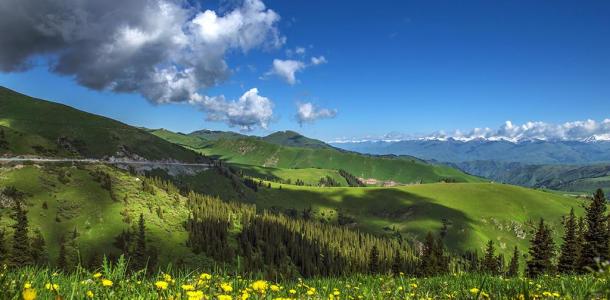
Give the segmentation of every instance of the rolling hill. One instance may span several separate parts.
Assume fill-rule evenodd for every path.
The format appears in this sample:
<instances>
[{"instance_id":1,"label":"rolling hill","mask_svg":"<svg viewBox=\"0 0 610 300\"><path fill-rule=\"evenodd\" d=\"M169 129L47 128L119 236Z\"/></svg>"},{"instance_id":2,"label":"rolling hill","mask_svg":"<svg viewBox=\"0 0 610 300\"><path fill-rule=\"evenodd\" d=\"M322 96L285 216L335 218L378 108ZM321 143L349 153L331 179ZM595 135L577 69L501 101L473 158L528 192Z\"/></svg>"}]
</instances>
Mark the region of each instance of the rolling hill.
<instances>
[{"instance_id":1,"label":"rolling hill","mask_svg":"<svg viewBox=\"0 0 610 300\"><path fill-rule=\"evenodd\" d=\"M126 156L136 158L144 158L150 160L177 160L187 162L194 162L203 159L199 154L166 141L141 129L130 126L108 118L88 113L63 105L29 97L0 86L0 155L10 156L17 155L99 158L114 156Z\"/></svg>"},{"instance_id":2,"label":"rolling hill","mask_svg":"<svg viewBox=\"0 0 610 300\"><path fill-rule=\"evenodd\" d=\"M319 140L308 138L296 132L292 131L278 131L262 138L263 141L278 145L294 147L299 147L317 149L332 149L333 147Z\"/></svg>"},{"instance_id":3,"label":"rolling hill","mask_svg":"<svg viewBox=\"0 0 610 300\"><path fill-rule=\"evenodd\" d=\"M222 139L211 141L202 146L200 140L184 146L190 149L198 151L208 156L220 158L236 165L252 166L260 168L299 169L314 168L332 170L343 169L358 177L366 179L372 178L381 181L392 181L405 184L438 182L443 180L459 182L475 182L482 181L482 179L469 175L450 167L430 164L412 157L384 156L373 156L339 150L332 148L309 148L284 146L267 142L257 137L247 137L238 139ZM183 139L183 135L179 134L172 135L165 133L158 135L170 141L177 141ZM258 174L263 178L269 177Z\"/></svg>"}]
</instances>

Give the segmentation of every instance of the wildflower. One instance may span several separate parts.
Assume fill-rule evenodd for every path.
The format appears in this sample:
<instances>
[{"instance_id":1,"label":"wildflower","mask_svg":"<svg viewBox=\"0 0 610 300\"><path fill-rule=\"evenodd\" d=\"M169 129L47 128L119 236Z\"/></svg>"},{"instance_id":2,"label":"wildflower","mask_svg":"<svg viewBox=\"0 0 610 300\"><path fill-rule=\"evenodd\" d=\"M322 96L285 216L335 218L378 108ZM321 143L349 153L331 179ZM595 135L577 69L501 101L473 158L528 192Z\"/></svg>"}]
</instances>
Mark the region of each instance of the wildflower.
<instances>
[{"instance_id":1,"label":"wildflower","mask_svg":"<svg viewBox=\"0 0 610 300\"><path fill-rule=\"evenodd\" d=\"M232 297L229 295L218 295L217 298L219 300L232 300Z\"/></svg>"},{"instance_id":2,"label":"wildflower","mask_svg":"<svg viewBox=\"0 0 610 300\"><path fill-rule=\"evenodd\" d=\"M315 294L316 291L315 288L311 288L307 290L306 294L310 296Z\"/></svg>"},{"instance_id":3,"label":"wildflower","mask_svg":"<svg viewBox=\"0 0 610 300\"><path fill-rule=\"evenodd\" d=\"M243 300L247 300L250 296L250 294L246 291L244 291L241 296L241 299Z\"/></svg>"},{"instance_id":4,"label":"wildflower","mask_svg":"<svg viewBox=\"0 0 610 300\"><path fill-rule=\"evenodd\" d=\"M480 290L477 288L472 288L468 291L470 291L470 293L475 295L479 293Z\"/></svg>"},{"instance_id":5,"label":"wildflower","mask_svg":"<svg viewBox=\"0 0 610 300\"><path fill-rule=\"evenodd\" d=\"M419 286L415 283L411 283L410 286L413 290L414 289L418 287Z\"/></svg>"},{"instance_id":6,"label":"wildflower","mask_svg":"<svg viewBox=\"0 0 610 300\"><path fill-rule=\"evenodd\" d=\"M333 293L334 296L339 296L340 294L341 293L337 290L334 290Z\"/></svg>"},{"instance_id":7,"label":"wildflower","mask_svg":"<svg viewBox=\"0 0 610 300\"><path fill-rule=\"evenodd\" d=\"M183 285L182 284L181 288L186 291L191 291L195 289L193 285L187 284Z\"/></svg>"},{"instance_id":8,"label":"wildflower","mask_svg":"<svg viewBox=\"0 0 610 300\"><path fill-rule=\"evenodd\" d=\"M267 291L268 286L267 282L263 280L258 280L251 284L253 290L260 293L265 293L266 289Z\"/></svg>"},{"instance_id":9,"label":"wildflower","mask_svg":"<svg viewBox=\"0 0 610 300\"><path fill-rule=\"evenodd\" d=\"M172 280L172 279L171 275L167 274L164 274L163 276L165 281L167 282L171 282Z\"/></svg>"},{"instance_id":10,"label":"wildflower","mask_svg":"<svg viewBox=\"0 0 610 300\"><path fill-rule=\"evenodd\" d=\"M296 295L296 290L292 289L291 290L290 288L289 293L294 295L295 293Z\"/></svg>"},{"instance_id":11,"label":"wildflower","mask_svg":"<svg viewBox=\"0 0 610 300\"><path fill-rule=\"evenodd\" d=\"M24 289L31 289L32 287L31 283L27 282L24 284Z\"/></svg>"},{"instance_id":12,"label":"wildflower","mask_svg":"<svg viewBox=\"0 0 610 300\"><path fill-rule=\"evenodd\" d=\"M90 290L89 289L86 293L86 295L88 298L92 298L94 297L94 293Z\"/></svg>"},{"instance_id":13,"label":"wildflower","mask_svg":"<svg viewBox=\"0 0 610 300\"><path fill-rule=\"evenodd\" d=\"M156 288L160 290L166 290L168 287L168 282L166 281L157 281L155 284Z\"/></svg>"},{"instance_id":14,"label":"wildflower","mask_svg":"<svg viewBox=\"0 0 610 300\"><path fill-rule=\"evenodd\" d=\"M221 285L221 289L225 292L228 293L233 291L233 289L231 285L226 283L222 283Z\"/></svg>"},{"instance_id":15,"label":"wildflower","mask_svg":"<svg viewBox=\"0 0 610 300\"><path fill-rule=\"evenodd\" d=\"M270 286L271 291L272 291L276 292L280 290L280 287L277 285L274 284Z\"/></svg>"},{"instance_id":16,"label":"wildflower","mask_svg":"<svg viewBox=\"0 0 610 300\"><path fill-rule=\"evenodd\" d=\"M203 280L209 280L213 277L209 274L207 273L203 273L200 275L200 279Z\"/></svg>"},{"instance_id":17,"label":"wildflower","mask_svg":"<svg viewBox=\"0 0 610 300\"><path fill-rule=\"evenodd\" d=\"M45 288L48 290L57 292L59 290L59 286L60 285L56 284L47 283L46 285L45 283Z\"/></svg>"},{"instance_id":18,"label":"wildflower","mask_svg":"<svg viewBox=\"0 0 610 300\"><path fill-rule=\"evenodd\" d=\"M27 288L23 290L22 295L23 299L26 300L32 300L36 299L37 295L36 290L31 288Z\"/></svg>"},{"instance_id":19,"label":"wildflower","mask_svg":"<svg viewBox=\"0 0 610 300\"><path fill-rule=\"evenodd\" d=\"M188 300L202 300L204 297L204 295L202 291L187 291L187 294Z\"/></svg>"},{"instance_id":20,"label":"wildflower","mask_svg":"<svg viewBox=\"0 0 610 300\"><path fill-rule=\"evenodd\" d=\"M102 279L101 284L102 282L102 286L106 287L110 287L114 284L113 283L111 280L107 279Z\"/></svg>"},{"instance_id":21,"label":"wildflower","mask_svg":"<svg viewBox=\"0 0 610 300\"><path fill-rule=\"evenodd\" d=\"M101 277L102 275L102 274L98 272L99 273L95 273L93 276L93 278L97 279Z\"/></svg>"}]
</instances>

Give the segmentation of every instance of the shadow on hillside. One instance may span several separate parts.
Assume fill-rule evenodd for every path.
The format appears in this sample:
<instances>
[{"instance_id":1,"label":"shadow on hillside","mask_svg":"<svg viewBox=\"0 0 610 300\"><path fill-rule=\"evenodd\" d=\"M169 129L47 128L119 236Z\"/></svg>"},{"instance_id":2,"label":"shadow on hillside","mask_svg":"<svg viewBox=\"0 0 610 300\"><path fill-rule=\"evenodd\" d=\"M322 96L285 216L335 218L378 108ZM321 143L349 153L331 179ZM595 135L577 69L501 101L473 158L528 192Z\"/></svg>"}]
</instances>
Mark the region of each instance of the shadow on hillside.
<instances>
[{"instance_id":1,"label":"shadow on hillside","mask_svg":"<svg viewBox=\"0 0 610 300\"><path fill-rule=\"evenodd\" d=\"M388 229L394 227L407 236L414 236L422 241L428 231L440 234L444 221L447 225L445 243L449 248L459 250L470 250L471 242L476 236L471 225L475 222L463 212L440 204L433 199L420 196L400 189L373 189L367 188L357 189L322 189L318 192L302 189L295 190L289 189L277 190L279 189L266 190L259 194L258 204L265 207L280 206L286 208L293 208L300 211L310 208L330 208L336 211L354 218L356 227L364 231L375 232L389 231Z\"/></svg>"}]
</instances>

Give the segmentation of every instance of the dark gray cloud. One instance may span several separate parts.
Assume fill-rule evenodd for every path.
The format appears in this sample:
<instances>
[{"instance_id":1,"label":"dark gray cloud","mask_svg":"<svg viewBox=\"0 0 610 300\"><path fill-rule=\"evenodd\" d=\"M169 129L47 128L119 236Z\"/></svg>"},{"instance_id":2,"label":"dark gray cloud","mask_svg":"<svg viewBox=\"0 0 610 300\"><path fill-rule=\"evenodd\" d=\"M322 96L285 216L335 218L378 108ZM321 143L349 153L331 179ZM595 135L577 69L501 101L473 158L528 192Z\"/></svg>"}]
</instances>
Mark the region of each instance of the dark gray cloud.
<instances>
[{"instance_id":1,"label":"dark gray cloud","mask_svg":"<svg viewBox=\"0 0 610 300\"><path fill-rule=\"evenodd\" d=\"M201 98L200 91L223 81L231 74L224 55L231 50L247 52L255 48L282 46L284 40L276 26L280 16L268 8L259 0L247 0L221 14L211 10L199 11L184 1L172 0L110 0L98 1L76 0L2 0L0 4L0 70L6 72L27 70L35 59L43 58L53 72L74 77L78 83L92 89L139 93L152 102L159 103L190 101Z\"/></svg>"}]
</instances>

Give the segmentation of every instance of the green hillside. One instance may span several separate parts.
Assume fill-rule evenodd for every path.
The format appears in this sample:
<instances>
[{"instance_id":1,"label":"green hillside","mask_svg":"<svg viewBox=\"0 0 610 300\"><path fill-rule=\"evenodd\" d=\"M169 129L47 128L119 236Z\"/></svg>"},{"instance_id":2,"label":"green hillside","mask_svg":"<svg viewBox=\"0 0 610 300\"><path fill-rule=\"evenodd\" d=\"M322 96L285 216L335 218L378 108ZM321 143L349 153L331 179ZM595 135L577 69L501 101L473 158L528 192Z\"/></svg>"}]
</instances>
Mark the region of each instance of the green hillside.
<instances>
[{"instance_id":1,"label":"green hillside","mask_svg":"<svg viewBox=\"0 0 610 300\"><path fill-rule=\"evenodd\" d=\"M272 144L252 138L232 140L219 140L199 149L203 154L221 158L232 163L266 167L295 169L308 168L335 169L333 170L343 169L358 177L382 180L390 180L402 183L427 183L448 180L459 182L471 182L482 181L478 178L468 175L450 167L429 164L413 158L386 157L362 155L357 153L340 151L332 149L317 149L289 147Z\"/></svg>"},{"instance_id":2,"label":"green hillside","mask_svg":"<svg viewBox=\"0 0 610 300\"><path fill-rule=\"evenodd\" d=\"M191 162L202 158L198 154L168 142L143 130L103 117L81 111L64 105L29 97L0 86L0 155L25 155L98 158L121 155L130 156L137 156L152 160L174 159Z\"/></svg>"},{"instance_id":3,"label":"green hillside","mask_svg":"<svg viewBox=\"0 0 610 300\"><path fill-rule=\"evenodd\" d=\"M373 156L338 150L333 148L313 148L284 146L267 142L257 137L232 138L228 139L223 138L211 141L204 141L200 139L193 139L191 135L186 135L165 130L156 130L151 133L172 142L176 143L209 156L220 158L245 169L247 173L255 177L269 179L293 179L302 174L306 175L300 179L309 182L317 182L320 178L311 174L307 176L302 169L311 169L328 170L323 173L332 177L336 170L343 169L358 177L367 179L372 178L383 181L393 181L404 184L413 183L427 183L443 181L468 182L479 182L484 180L447 166L429 164L416 158L405 156Z\"/></svg>"},{"instance_id":4,"label":"green hillside","mask_svg":"<svg viewBox=\"0 0 610 300\"><path fill-rule=\"evenodd\" d=\"M332 149L333 147L319 140L308 138L296 132L292 131L278 131L262 138L263 141L278 145L295 147L299 147L317 149Z\"/></svg>"},{"instance_id":5,"label":"green hillside","mask_svg":"<svg viewBox=\"0 0 610 300\"><path fill-rule=\"evenodd\" d=\"M316 218L329 222L336 222L378 234L392 234L396 231L421 240L428 231L440 232L444 222L448 225L445 240L451 250L481 249L487 240L494 240L504 253L508 253L512 246L517 244L524 251L529 243L530 233L539 218L544 218L554 228L555 238L559 241L562 230L561 220L573 207L578 215L583 213L581 200L557 194L508 185L485 183L461 183L449 184L440 183L391 188L328 188L302 187L273 184L273 188L259 191L257 201L258 206L283 210L294 209L299 213L311 209Z\"/></svg>"}]
</instances>

